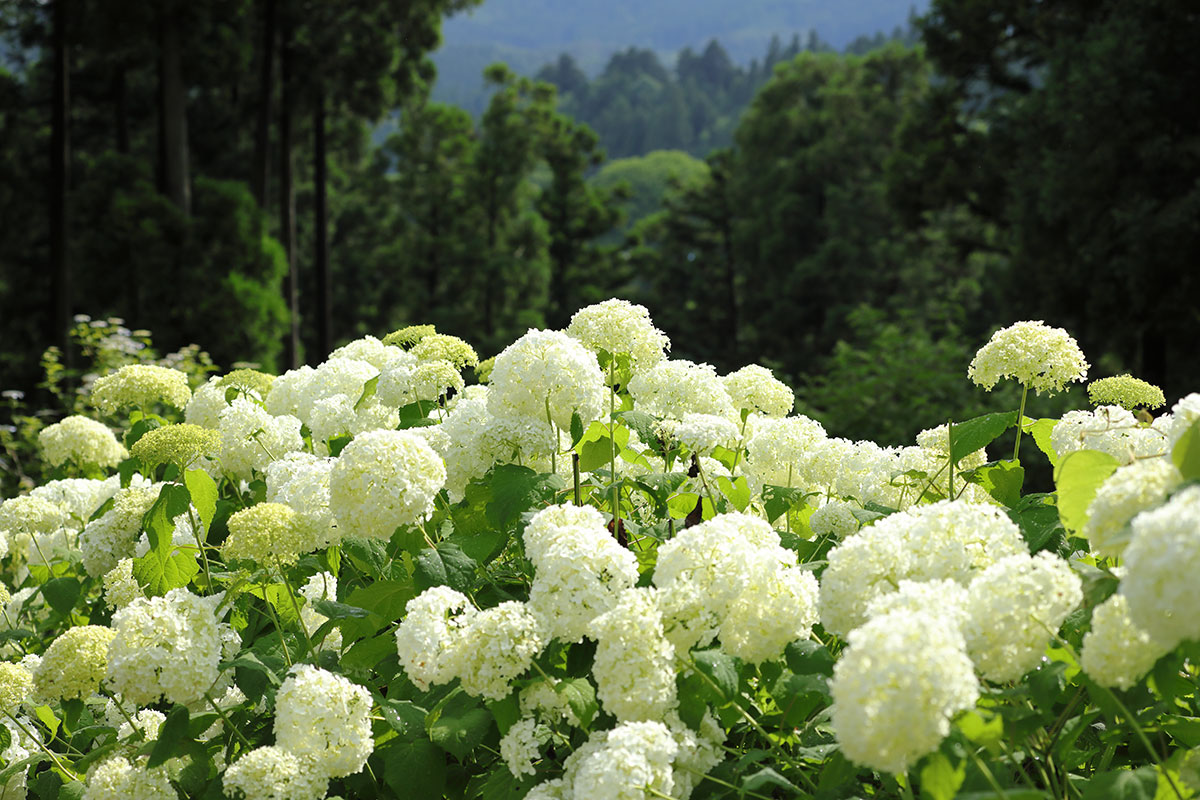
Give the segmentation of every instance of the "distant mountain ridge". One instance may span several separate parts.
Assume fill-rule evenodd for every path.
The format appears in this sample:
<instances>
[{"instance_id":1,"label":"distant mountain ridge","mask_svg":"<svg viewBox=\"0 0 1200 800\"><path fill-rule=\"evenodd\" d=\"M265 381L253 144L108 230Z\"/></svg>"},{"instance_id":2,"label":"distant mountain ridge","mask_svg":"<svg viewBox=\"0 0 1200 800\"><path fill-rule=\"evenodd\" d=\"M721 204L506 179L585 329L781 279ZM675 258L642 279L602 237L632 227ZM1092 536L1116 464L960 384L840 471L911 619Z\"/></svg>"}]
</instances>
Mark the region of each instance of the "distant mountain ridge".
<instances>
[{"instance_id":1,"label":"distant mountain ridge","mask_svg":"<svg viewBox=\"0 0 1200 800\"><path fill-rule=\"evenodd\" d=\"M460 105L477 113L484 66L502 60L518 73L531 75L566 51L591 75L601 70L612 53L632 46L655 50L668 64L682 47L700 48L715 37L736 62L746 64L763 55L773 35L786 42L797 34L805 38L812 31L839 51L857 37L906 27L911 14L926 12L930 0L735 0L487 0L478 8L443 21L443 47L432 55L440 73L434 93L435 99Z\"/></svg>"}]
</instances>

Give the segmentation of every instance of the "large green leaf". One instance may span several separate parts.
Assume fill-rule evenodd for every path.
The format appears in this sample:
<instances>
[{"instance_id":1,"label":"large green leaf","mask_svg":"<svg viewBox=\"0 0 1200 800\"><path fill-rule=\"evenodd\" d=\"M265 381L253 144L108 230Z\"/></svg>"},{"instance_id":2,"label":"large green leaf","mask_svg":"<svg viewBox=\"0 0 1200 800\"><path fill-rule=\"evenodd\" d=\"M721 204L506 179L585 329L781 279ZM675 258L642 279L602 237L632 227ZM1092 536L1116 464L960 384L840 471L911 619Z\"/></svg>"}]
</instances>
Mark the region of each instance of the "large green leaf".
<instances>
[{"instance_id":1,"label":"large green leaf","mask_svg":"<svg viewBox=\"0 0 1200 800\"><path fill-rule=\"evenodd\" d=\"M610 438L609 427L600 421L594 421L585 432L576 449L580 457L580 472L590 472L610 464L615 441L615 450L618 455L629 441L629 429L622 425L615 425Z\"/></svg>"},{"instance_id":2,"label":"large green leaf","mask_svg":"<svg viewBox=\"0 0 1200 800\"><path fill-rule=\"evenodd\" d=\"M162 596L173 589L185 587L200 570L195 556L189 552L178 552L164 558L160 556L159 551L151 551L144 556L133 559L132 572L134 577L147 593L152 596Z\"/></svg>"},{"instance_id":3,"label":"large green leaf","mask_svg":"<svg viewBox=\"0 0 1200 800\"><path fill-rule=\"evenodd\" d=\"M951 457L956 463L966 456L985 447L1017 423L1017 411L1006 413L994 413L981 416L953 425L953 440L951 450Z\"/></svg>"},{"instance_id":4,"label":"large green leaf","mask_svg":"<svg viewBox=\"0 0 1200 800\"><path fill-rule=\"evenodd\" d=\"M965 760L956 767L947 756L940 752L935 752L926 759L920 771L921 800L954 800L965 779Z\"/></svg>"},{"instance_id":5,"label":"large green leaf","mask_svg":"<svg viewBox=\"0 0 1200 800\"><path fill-rule=\"evenodd\" d=\"M1035 420L1026 417L1023 423L1023 431L1032 436L1037 446L1047 457L1053 467L1057 467L1059 459L1051 440L1053 430L1059 420L1051 418L1043 418Z\"/></svg>"},{"instance_id":6,"label":"large green leaf","mask_svg":"<svg viewBox=\"0 0 1200 800\"><path fill-rule=\"evenodd\" d=\"M176 705L170 712L160 727L150 753L146 768L151 769L164 763L171 758L184 755L190 740L188 723L190 717L189 710L184 706Z\"/></svg>"},{"instance_id":7,"label":"large green leaf","mask_svg":"<svg viewBox=\"0 0 1200 800\"><path fill-rule=\"evenodd\" d=\"M1174 446L1171 454L1172 460L1183 476L1184 480L1200 480L1200 420L1196 420L1184 433Z\"/></svg>"},{"instance_id":8,"label":"large green leaf","mask_svg":"<svg viewBox=\"0 0 1200 800\"><path fill-rule=\"evenodd\" d=\"M72 577L53 578L42 586L42 593L47 603L56 611L64 615L70 614L81 593L81 586L78 580Z\"/></svg>"},{"instance_id":9,"label":"large green leaf","mask_svg":"<svg viewBox=\"0 0 1200 800\"><path fill-rule=\"evenodd\" d=\"M971 470L962 472L960 476L963 480L980 485L995 499L1008 508L1016 506L1021 498L1021 489L1023 485L1025 472L1019 462L1012 460L1001 460L987 463Z\"/></svg>"},{"instance_id":10,"label":"large green leaf","mask_svg":"<svg viewBox=\"0 0 1200 800\"><path fill-rule=\"evenodd\" d=\"M557 475L539 474L528 468L515 465L500 465L491 470L488 479L492 492L492 498L487 505L487 517L492 524L505 530L514 530L522 513L551 504L554 500L556 492L566 485Z\"/></svg>"},{"instance_id":11,"label":"large green leaf","mask_svg":"<svg viewBox=\"0 0 1200 800\"><path fill-rule=\"evenodd\" d=\"M195 507L206 532L210 529L216 513L216 507L218 496L218 487L211 477L202 469L191 469L184 476L186 486L190 495L191 504Z\"/></svg>"},{"instance_id":12,"label":"large green leaf","mask_svg":"<svg viewBox=\"0 0 1200 800\"><path fill-rule=\"evenodd\" d=\"M384 780L397 796L414 800L441 800L446 784L446 760L445 752L427 739L409 739L396 738L377 751L384 761Z\"/></svg>"},{"instance_id":13,"label":"large green leaf","mask_svg":"<svg viewBox=\"0 0 1200 800\"><path fill-rule=\"evenodd\" d=\"M1093 450L1079 450L1071 453L1061 460L1054 474L1059 514L1065 528L1073 533L1081 530L1087 519L1087 509L1100 486L1118 467L1117 459L1106 453Z\"/></svg>"},{"instance_id":14,"label":"large green leaf","mask_svg":"<svg viewBox=\"0 0 1200 800\"><path fill-rule=\"evenodd\" d=\"M161 489L158 497L145 516L143 522L152 551L160 553L163 558L171 551L174 528L174 518L188 512L191 501L190 494L187 488L179 484L167 483Z\"/></svg>"},{"instance_id":15,"label":"large green leaf","mask_svg":"<svg viewBox=\"0 0 1200 800\"><path fill-rule=\"evenodd\" d=\"M1093 777L1083 788L1082 800L1155 800L1158 783L1158 775L1153 766L1144 766L1136 769L1128 770L1123 769L1102 773Z\"/></svg>"},{"instance_id":16,"label":"large green leaf","mask_svg":"<svg viewBox=\"0 0 1200 800\"><path fill-rule=\"evenodd\" d=\"M718 695L719 701L728 702L735 700L739 693L739 680L737 663L733 657L717 649L711 649L694 652L693 659L697 670L708 678Z\"/></svg>"},{"instance_id":17,"label":"large green leaf","mask_svg":"<svg viewBox=\"0 0 1200 800\"><path fill-rule=\"evenodd\" d=\"M481 743L494 723L493 717L480 701L459 690L444 699L431 713L426 724L430 740L462 761Z\"/></svg>"},{"instance_id":18,"label":"large green leaf","mask_svg":"<svg viewBox=\"0 0 1200 800\"><path fill-rule=\"evenodd\" d=\"M464 552L458 544L448 541L439 542L434 548L427 548L418 555L415 562L414 580L418 588L422 591L434 586L448 586L460 592L468 592L473 588L478 563Z\"/></svg>"}]
</instances>

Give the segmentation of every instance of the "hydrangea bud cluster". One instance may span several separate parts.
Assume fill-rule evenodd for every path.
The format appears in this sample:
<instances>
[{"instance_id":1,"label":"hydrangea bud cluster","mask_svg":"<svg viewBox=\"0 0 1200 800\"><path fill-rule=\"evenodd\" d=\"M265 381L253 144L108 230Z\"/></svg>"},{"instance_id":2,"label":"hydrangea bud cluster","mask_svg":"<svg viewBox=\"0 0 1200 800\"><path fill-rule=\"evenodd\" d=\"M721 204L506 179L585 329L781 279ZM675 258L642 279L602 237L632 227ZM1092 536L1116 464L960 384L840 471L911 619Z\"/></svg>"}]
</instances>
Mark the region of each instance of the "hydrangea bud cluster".
<instances>
[{"instance_id":1,"label":"hydrangea bud cluster","mask_svg":"<svg viewBox=\"0 0 1200 800\"><path fill-rule=\"evenodd\" d=\"M1145 381L1133 377L1127 374L1095 380L1087 385L1089 400L1095 405L1114 405L1130 410L1140 407L1151 409L1165 405L1165 396L1160 388Z\"/></svg>"},{"instance_id":2,"label":"hydrangea bud cluster","mask_svg":"<svg viewBox=\"0 0 1200 800\"><path fill-rule=\"evenodd\" d=\"M185 469L202 458L215 456L220 452L222 445L221 435L216 431L189 423L167 425L147 432L132 446L132 453L149 470L161 464L170 463Z\"/></svg>"}]
</instances>

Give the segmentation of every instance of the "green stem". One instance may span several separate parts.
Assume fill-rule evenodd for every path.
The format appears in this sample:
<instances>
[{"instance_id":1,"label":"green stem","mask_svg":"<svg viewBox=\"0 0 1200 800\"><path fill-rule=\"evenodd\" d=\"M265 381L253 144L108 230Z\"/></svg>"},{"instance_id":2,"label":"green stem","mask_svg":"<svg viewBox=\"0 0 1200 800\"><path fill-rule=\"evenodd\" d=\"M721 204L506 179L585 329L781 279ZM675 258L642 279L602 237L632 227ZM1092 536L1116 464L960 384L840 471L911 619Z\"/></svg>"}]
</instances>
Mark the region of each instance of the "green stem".
<instances>
[{"instance_id":1,"label":"green stem","mask_svg":"<svg viewBox=\"0 0 1200 800\"><path fill-rule=\"evenodd\" d=\"M700 477L702 485L711 502L715 514L717 507L716 500L706 480L700 461L699 455L693 453L693 459L696 466L698 475Z\"/></svg>"},{"instance_id":2,"label":"green stem","mask_svg":"<svg viewBox=\"0 0 1200 800\"><path fill-rule=\"evenodd\" d=\"M993 774L987 766L971 748L967 748L968 754L974 763L998 797L1002 800L1007 800L1007 795L1004 789L1000 787Z\"/></svg>"},{"instance_id":3,"label":"green stem","mask_svg":"<svg viewBox=\"0 0 1200 800\"><path fill-rule=\"evenodd\" d=\"M200 539L200 522L192 512L193 507L189 504L188 513L190 522L200 553L207 586L207 592L211 594L214 586L211 574L211 570L205 547L205 543Z\"/></svg>"},{"instance_id":4,"label":"green stem","mask_svg":"<svg viewBox=\"0 0 1200 800\"><path fill-rule=\"evenodd\" d=\"M903 775L896 775L897 782L901 789L902 796L907 800L915 800L907 773Z\"/></svg>"},{"instance_id":5,"label":"green stem","mask_svg":"<svg viewBox=\"0 0 1200 800\"><path fill-rule=\"evenodd\" d=\"M50 749L22 723L12 714L6 711L5 716L16 725L18 729L28 737L32 741L36 742L40 748L44 751L59 770L73 780L80 780L79 776L60 761L56 753Z\"/></svg>"},{"instance_id":6,"label":"green stem","mask_svg":"<svg viewBox=\"0 0 1200 800\"><path fill-rule=\"evenodd\" d=\"M574 484L574 502L576 506L582 507L580 480L579 453L572 453L573 480Z\"/></svg>"},{"instance_id":7,"label":"green stem","mask_svg":"<svg viewBox=\"0 0 1200 800\"><path fill-rule=\"evenodd\" d=\"M279 619L269 597L267 589L267 585L265 582L260 584L263 591L263 601L267 608L268 612L279 635L286 663L289 668L293 666L293 661L291 657Z\"/></svg>"},{"instance_id":8,"label":"green stem","mask_svg":"<svg viewBox=\"0 0 1200 800\"><path fill-rule=\"evenodd\" d=\"M609 362L609 429L610 451L610 471L612 483L612 502L613 532L614 536L619 537L621 528L620 515L620 492L617 473L616 460L615 428L616 424L615 415L615 403L616 395L614 382L615 378L614 370L615 364L615 359Z\"/></svg>"},{"instance_id":9,"label":"green stem","mask_svg":"<svg viewBox=\"0 0 1200 800\"><path fill-rule=\"evenodd\" d=\"M316 659L315 653L312 642L302 617L295 591L290 582L282 565L277 565L278 571L287 591L292 606L296 614L303 637L309 659L315 663Z\"/></svg>"},{"instance_id":10,"label":"green stem","mask_svg":"<svg viewBox=\"0 0 1200 800\"><path fill-rule=\"evenodd\" d=\"M250 743L231 721L224 711L212 697L210 692L206 691L204 697L222 721L247 749L254 749L254 745Z\"/></svg>"},{"instance_id":11,"label":"green stem","mask_svg":"<svg viewBox=\"0 0 1200 800\"><path fill-rule=\"evenodd\" d=\"M102 686L99 689L100 693L111 700L123 718L130 724L131 728L141 736L143 740L147 740L144 729L130 716L116 696Z\"/></svg>"},{"instance_id":12,"label":"green stem","mask_svg":"<svg viewBox=\"0 0 1200 800\"><path fill-rule=\"evenodd\" d=\"M549 402L549 394L545 399L545 409L548 423L555 434L556 442L551 454L552 462L552 473L557 475L557 453L560 447L559 434L559 430L555 425L551 414Z\"/></svg>"},{"instance_id":13,"label":"green stem","mask_svg":"<svg viewBox=\"0 0 1200 800\"><path fill-rule=\"evenodd\" d=\"M1018 413L1016 441L1014 446L1013 461L1019 460L1019 448L1023 426L1024 412L1028 390L1028 387L1022 384L1022 396Z\"/></svg>"}]
</instances>

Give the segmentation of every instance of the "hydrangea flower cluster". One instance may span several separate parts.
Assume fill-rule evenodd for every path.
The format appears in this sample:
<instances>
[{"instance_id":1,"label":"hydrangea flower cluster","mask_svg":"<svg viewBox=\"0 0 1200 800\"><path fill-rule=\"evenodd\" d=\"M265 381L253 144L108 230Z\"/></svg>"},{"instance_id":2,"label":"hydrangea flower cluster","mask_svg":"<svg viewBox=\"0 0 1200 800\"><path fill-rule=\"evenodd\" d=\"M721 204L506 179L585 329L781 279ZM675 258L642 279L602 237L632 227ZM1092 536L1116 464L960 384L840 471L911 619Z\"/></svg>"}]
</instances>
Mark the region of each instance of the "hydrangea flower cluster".
<instances>
[{"instance_id":1,"label":"hydrangea flower cluster","mask_svg":"<svg viewBox=\"0 0 1200 800\"><path fill-rule=\"evenodd\" d=\"M45 700L72 699L86 699L95 694L106 673L108 648L115 635L112 629L94 625L85 625L66 630L52 642L33 671L34 693Z\"/></svg>"},{"instance_id":2,"label":"hydrangea flower cluster","mask_svg":"<svg viewBox=\"0 0 1200 800\"><path fill-rule=\"evenodd\" d=\"M97 421L80 415L74 415L48 426L39 432L38 439L44 458L52 465L57 466L69 460L78 465L93 465L103 468L115 467L128 456L127 451L108 427Z\"/></svg>"},{"instance_id":3,"label":"hydrangea flower cluster","mask_svg":"<svg viewBox=\"0 0 1200 800\"><path fill-rule=\"evenodd\" d=\"M652 366L664 358L664 351L670 348L669 338L654 326L645 307L618 299L610 299L605 301L585 307L574 314L566 330L567 334L577 339L586 347L596 353L603 351L611 355L628 354L636 368L643 369Z\"/></svg>"},{"instance_id":4,"label":"hydrangea flower cluster","mask_svg":"<svg viewBox=\"0 0 1200 800\"><path fill-rule=\"evenodd\" d=\"M1114 405L1130 410L1140 407L1151 409L1165 405L1165 396L1160 388L1145 381L1133 377L1127 374L1097 380L1089 383L1087 388L1090 401L1095 405Z\"/></svg>"},{"instance_id":5,"label":"hydrangea flower cluster","mask_svg":"<svg viewBox=\"0 0 1200 800\"><path fill-rule=\"evenodd\" d=\"M1161 506L1141 513L1132 520L1133 538L1124 552L1126 572L1118 590L1126 597L1131 621L1151 637L1171 649L1183 640L1200 638L1200 618L1194 612L1200 605L1200 585L1193 578L1200 566L1200 486L1192 485L1179 491Z\"/></svg>"},{"instance_id":6,"label":"hydrangea flower cluster","mask_svg":"<svg viewBox=\"0 0 1200 800\"><path fill-rule=\"evenodd\" d=\"M294 666L276 693L275 728L276 746L297 756L313 771L327 777L342 777L361 771L374 747L369 718L372 701L367 690L341 676L307 664Z\"/></svg>"},{"instance_id":7,"label":"hydrangea flower cluster","mask_svg":"<svg viewBox=\"0 0 1200 800\"><path fill-rule=\"evenodd\" d=\"M585 425L599 418L605 402L605 382L595 355L573 338L562 332L531 330L504 349L497 357L489 380L488 410L497 417L522 417L544 419L548 416L560 430L570 430L572 416L577 413Z\"/></svg>"},{"instance_id":8,"label":"hydrangea flower cluster","mask_svg":"<svg viewBox=\"0 0 1200 800\"><path fill-rule=\"evenodd\" d=\"M787 385L776 379L769 369L756 364L751 364L725 376L723 381L735 408L742 412L751 412L777 418L785 417L790 413L794 404L794 393Z\"/></svg>"},{"instance_id":9,"label":"hydrangea flower cluster","mask_svg":"<svg viewBox=\"0 0 1200 800\"><path fill-rule=\"evenodd\" d=\"M738 417L731 397L712 366L684 360L663 360L646 369L639 369L630 381L628 389L638 407L658 416L680 420L688 413L721 416L732 420Z\"/></svg>"},{"instance_id":10,"label":"hydrangea flower cluster","mask_svg":"<svg viewBox=\"0 0 1200 800\"><path fill-rule=\"evenodd\" d=\"M132 446L132 453L148 470L165 463L175 464L185 470L200 459L217 455L221 449L222 441L219 432L189 423L167 425L147 432Z\"/></svg>"},{"instance_id":11,"label":"hydrangea flower cluster","mask_svg":"<svg viewBox=\"0 0 1200 800\"><path fill-rule=\"evenodd\" d=\"M91 401L102 413L112 415L119 409L128 407L148 409L160 402L181 410L186 408L191 396L186 374L178 370L148 364L133 364L122 367L110 375L100 377L92 384L90 397Z\"/></svg>"},{"instance_id":12,"label":"hydrangea flower cluster","mask_svg":"<svg viewBox=\"0 0 1200 800\"><path fill-rule=\"evenodd\" d=\"M1072 411L1065 414L1055 425L1051 433L1051 444L1060 459L1070 453L1082 450L1095 450L1108 453L1124 465L1137 459L1161 455L1168 451L1167 435L1158 426L1147 427L1140 425L1132 413L1118 406L1102 406L1092 411Z\"/></svg>"},{"instance_id":13,"label":"hydrangea flower cluster","mask_svg":"<svg viewBox=\"0 0 1200 800\"><path fill-rule=\"evenodd\" d=\"M359 435L343 449L330 474L330 508L344 536L390 539L397 527L416 524L427 517L433 509L434 497L445 483L446 473L442 460L423 438L407 431L377 430Z\"/></svg>"},{"instance_id":14,"label":"hydrangea flower cluster","mask_svg":"<svg viewBox=\"0 0 1200 800\"><path fill-rule=\"evenodd\" d=\"M1040 321L1024 321L998 331L977 353L968 368L968 376L975 383L990 391L1002 378L1012 378L1025 387L1052 394L1062 390L1067 383L1085 380L1089 366L1075 339L1062 329L1049 327Z\"/></svg>"}]
</instances>

